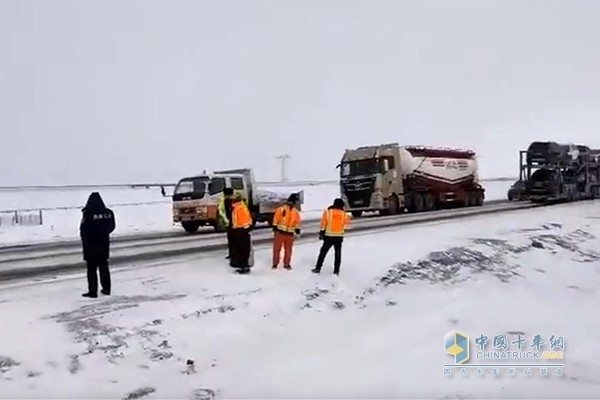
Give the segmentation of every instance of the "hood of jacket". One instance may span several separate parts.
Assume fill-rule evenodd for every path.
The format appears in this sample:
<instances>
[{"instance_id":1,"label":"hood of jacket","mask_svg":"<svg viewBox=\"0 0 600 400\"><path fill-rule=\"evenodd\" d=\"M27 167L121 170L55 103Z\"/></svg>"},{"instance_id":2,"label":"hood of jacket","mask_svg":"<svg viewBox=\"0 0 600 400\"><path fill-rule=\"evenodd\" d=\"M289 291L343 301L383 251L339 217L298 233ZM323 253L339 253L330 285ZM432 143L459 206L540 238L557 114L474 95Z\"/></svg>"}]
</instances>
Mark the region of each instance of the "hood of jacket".
<instances>
[{"instance_id":1,"label":"hood of jacket","mask_svg":"<svg viewBox=\"0 0 600 400\"><path fill-rule=\"evenodd\" d=\"M93 213L105 211L107 209L105 204L103 200L98 192L94 192L90 194L90 195L85 206L82 210L85 213Z\"/></svg>"}]
</instances>

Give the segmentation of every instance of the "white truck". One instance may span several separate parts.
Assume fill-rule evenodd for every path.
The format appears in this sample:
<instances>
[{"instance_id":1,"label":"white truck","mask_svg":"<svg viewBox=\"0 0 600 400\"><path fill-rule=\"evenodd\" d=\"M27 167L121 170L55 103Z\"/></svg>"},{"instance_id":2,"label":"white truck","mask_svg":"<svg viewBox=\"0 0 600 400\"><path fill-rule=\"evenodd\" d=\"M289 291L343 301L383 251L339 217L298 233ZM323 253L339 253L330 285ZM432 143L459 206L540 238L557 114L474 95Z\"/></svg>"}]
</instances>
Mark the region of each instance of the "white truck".
<instances>
[{"instance_id":1,"label":"white truck","mask_svg":"<svg viewBox=\"0 0 600 400\"><path fill-rule=\"evenodd\" d=\"M180 179L175 187L172 198L173 223L180 223L187 233L194 233L202 226L211 226L217 231L223 231L224 227L220 225L218 214L218 205L224 189L228 187L241 195L251 211L254 225L258 222L267 222L271 226L274 213L276 208L284 203L291 193L280 193L262 190L258 190L252 169L245 168L211 172L205 172L201 174ZM296 193L299 199L297 207L300 210L304 200L304 190Z\"/></svg>"},{"instance_id":2,"label":"white truck","mask_svg":"<svg viewBox=\"0 0 600 400\"><path fill-rule=\"evenodd\" d=\"M478 182L478 165L475 153L469 150L423 146L399 146L397 142L345 150L340 163L340 190L348 211L355 217L360 217L363 212L377 211L384 215L398 214L405 211L414 212L432 210L450 203L466 206L478 206L484 203L484 189Z\"/></svg>"}]
</instances>

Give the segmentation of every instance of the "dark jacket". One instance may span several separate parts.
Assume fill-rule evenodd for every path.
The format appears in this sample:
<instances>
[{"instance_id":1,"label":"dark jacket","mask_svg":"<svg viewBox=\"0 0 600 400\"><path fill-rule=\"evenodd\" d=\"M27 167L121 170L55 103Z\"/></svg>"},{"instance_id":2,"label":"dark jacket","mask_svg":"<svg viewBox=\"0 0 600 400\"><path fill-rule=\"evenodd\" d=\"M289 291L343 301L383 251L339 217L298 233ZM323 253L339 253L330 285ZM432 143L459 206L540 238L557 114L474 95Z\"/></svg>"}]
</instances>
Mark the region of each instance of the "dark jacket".
<instances>
[{"instance_id":1,"label":"dark jacket","mask_svg":"<svg viewBox=\"0 0 600 400\"><path fill-rule=\"evenodd\" d=\"M95 260L100 261L108 260L110 256L110 242L109 235L114 231L116 226L114 214L111 210L106 207L99 193L95 192L91 194L85 207L82 211L82 218L80 228L80 236L82 241L84 260L89 261Z\"/></svg>"},{"instance_id":2,"label":"dark jacket","mask_svg":"<svg viewBox=\"0 0 600 400\"><path fill-rule=\"evenodd\" d=\"M233 198L230 196L226 196L224 200L225 210L228 222L228 228L232 228L232 204Z\"/></svg>"}]
</instances>

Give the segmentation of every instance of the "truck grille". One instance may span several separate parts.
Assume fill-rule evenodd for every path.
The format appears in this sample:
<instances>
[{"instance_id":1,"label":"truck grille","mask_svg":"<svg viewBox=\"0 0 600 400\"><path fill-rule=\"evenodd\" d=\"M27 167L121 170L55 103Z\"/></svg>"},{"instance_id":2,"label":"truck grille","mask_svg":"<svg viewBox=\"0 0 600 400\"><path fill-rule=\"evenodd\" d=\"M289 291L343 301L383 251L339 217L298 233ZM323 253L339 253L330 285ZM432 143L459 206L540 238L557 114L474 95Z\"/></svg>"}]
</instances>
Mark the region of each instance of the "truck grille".
<instances>
[{"instance_id":1,"label":"truck grille","mask_svg":"<svg viewBox=\"0 0 600 400\"><path fill-rule=\"evenodd\" d=\"M364 178L349 178L341 182L342 189L348 200L350 207L368 207L370 203L370 200L375 188L375 177L368 177Z\"/></svg>"}]
</instances>

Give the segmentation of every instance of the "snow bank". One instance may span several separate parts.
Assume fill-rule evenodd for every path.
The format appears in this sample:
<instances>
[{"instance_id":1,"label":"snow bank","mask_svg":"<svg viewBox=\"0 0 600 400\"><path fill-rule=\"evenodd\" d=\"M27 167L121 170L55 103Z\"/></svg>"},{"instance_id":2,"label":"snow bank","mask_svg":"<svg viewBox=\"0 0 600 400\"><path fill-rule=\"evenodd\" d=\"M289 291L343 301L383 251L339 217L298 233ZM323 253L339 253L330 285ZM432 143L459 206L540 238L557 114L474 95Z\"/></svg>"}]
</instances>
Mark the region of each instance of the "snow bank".
<instances>
[{"instance_id":1,"label":"snow bank","mask_svg":"<svg viewBox=\"0 0 600 400\"><path fill-rule=\"evenodd\" d=\"M270 269L270 247L257 248L255 270L248 276L233 275L220 254L189 257L174 263L142 265L113 272L114 296L90 300L79 297L85 286L84 274L41 282L0 286L0 310L7 328L0 331L1 398L121 398L146 393L148 398L473 398L597 398L600 394L600 349L593 333L600 328L598 317L600 248L599 202L587 202L437 224L348 237L345 242L341 277L331 276L331 254L320 276L310 274L320 243L317 239L295 247L292 271ZM544 378L536 368L530 377L519 367L515 376L507 376L507 368L501 368L500 376L492 376L489 367L481 377L470 367L464 377L454 368L451 376L443 376L443 365L454 361L443 349L444 335L454 329L471 336L471 358L477 352L474 339L480 335L506 334L514 341L519 333L525 336L529 347L534 334L564 336L565 344L564 374L558 377L552 367Z\"/></svg>"}]
</instances>

